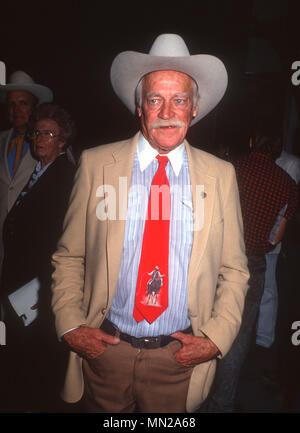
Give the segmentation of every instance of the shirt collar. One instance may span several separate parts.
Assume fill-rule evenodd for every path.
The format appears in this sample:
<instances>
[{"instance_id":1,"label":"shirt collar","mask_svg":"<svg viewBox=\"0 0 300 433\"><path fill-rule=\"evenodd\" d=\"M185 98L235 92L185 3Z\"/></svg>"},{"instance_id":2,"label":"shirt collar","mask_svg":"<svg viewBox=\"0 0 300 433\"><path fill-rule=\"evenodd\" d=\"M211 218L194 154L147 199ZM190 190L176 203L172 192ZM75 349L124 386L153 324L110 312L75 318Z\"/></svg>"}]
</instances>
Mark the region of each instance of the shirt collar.
<instances>
[{"instance_id":1,"label":"shirt collar","mask_svg":"<svg viewBox=\"0 0 300 433\"><path fill-rule=\"evenodd\" d=\"M141 171L144 171L151 162L155 159L159 152L152 147L146 139L142 133L140 133L138 141L137 149L137 153L140 167ZM184 152L185 148L184 143L182 143L167 154L162 156L168 156L170 162L176 176L178 176L180 172L183 163L184 157Z\"/></svg>"},{"instance_id":2,"label":"shirt collar","mask_svg":"<svg viewBox=\"0 0 300 433\"><path fill-rule=\"evenodd\" d=\"M11 139L12 138L19 136L23 136L25 140L26 137L26 134L25 133L21 133L21 134L17 132L13 129L13 131L11 135Z\"/></svg>"}]
</instances>

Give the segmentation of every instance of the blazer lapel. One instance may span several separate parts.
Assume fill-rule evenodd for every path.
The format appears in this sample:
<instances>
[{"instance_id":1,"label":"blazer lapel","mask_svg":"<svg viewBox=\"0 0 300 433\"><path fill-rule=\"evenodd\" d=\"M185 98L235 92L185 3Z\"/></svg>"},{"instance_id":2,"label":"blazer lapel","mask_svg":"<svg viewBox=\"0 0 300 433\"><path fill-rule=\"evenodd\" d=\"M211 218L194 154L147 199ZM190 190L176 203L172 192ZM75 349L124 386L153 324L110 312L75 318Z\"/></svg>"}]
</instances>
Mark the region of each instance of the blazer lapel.
<instances>
[{"instance_id":1,"label":"blazer lapel","mask_svg":"<svg viewBox=\"0 0 300 433\"><path fill-rule=\"evenodd\" d=\"M7 136L4 144L2 147L2 151L1 151L5 169L6 176L10 183L11 180L11 177L8 164L7 157L8 146L10 141L11 136L13 132L13 129L10 129Z\"/></svg>"},{"instance_id":2,"label":"blazer lapel","mask_svg":"<svg viewBox=\"0 0 300 433\"><path fill-rule=\"evenodd\" d=\"M32 172L33 171L36 164L37 164L37 160L33 159L32 155L31 157L31 151L29 146L24 156L22 158L20 162L20 164L17 170L13 179L13 182L18 182L20 174L21 173L22 178L25 170L31 171Z\"/></svg>"},{"instance_id":3,"label":"blazer lapel","mask_svg":"<svg viewBox=\"0 0 300 433\"><path fill-rule=\"evenodd\" d=\"M139 133L125 143L121 150L112 154L113 162L104 166L104 185L108 185L108 194L115 192L115 197L116 211L111 214L107 221L107 254L108 270L109 292L109 303L111 302L117 285L118 278L122 255L125 231L127 204L135 152Z\"/></svg>"},{"instance_id":4,"label":"blazer lapel","mask_svg":"<svg viewBox=\"0 0 300 433\"><path fill-rule=\"evenodd\" d=\"M21 159L20 164L13 178L11 176L8 164L7 156L7 152L10 140L13 133L13 129L9 129L5 142L1 149L1 157L3 161L5 169L5 175L9 183L11 182L13 186L20 181L22 181L24 177L24 173L27 176L32 172L37 162L31 155L31 151L29 147L25 154Z\"/></svg>"},{"instance_id":5,"label":"blazer lapel","mask_svg":"<svg viewBox=\"0 0 300 433\"><path fill-rule=\"evenodd\" d=\"M194 236L188 275L188 287L190 288L201 262L206 246L211 225L215 198L216 184L216 179L207 173L207 167L204 163L199 152L193 148L185 141L188 158L191 183L192 187L192 191L194 215Z\"/></svg>"}]
</instances>

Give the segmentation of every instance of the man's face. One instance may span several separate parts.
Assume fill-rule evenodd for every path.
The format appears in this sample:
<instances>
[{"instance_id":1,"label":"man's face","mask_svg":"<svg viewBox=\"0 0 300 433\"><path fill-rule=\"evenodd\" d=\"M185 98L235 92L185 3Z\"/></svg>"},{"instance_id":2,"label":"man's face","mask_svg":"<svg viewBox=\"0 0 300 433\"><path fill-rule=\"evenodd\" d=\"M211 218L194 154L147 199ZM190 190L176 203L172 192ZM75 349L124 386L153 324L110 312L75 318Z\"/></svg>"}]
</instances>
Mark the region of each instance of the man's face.
<instances>
[{"instance_id":1,"label":"man's face","mask_svg":"<svg viewBox=\"0 0 300 433\"><path fill-rule=\"evenodd\" d=\"M22 133L26 132L28 122L31 114L37 102L35 97L31 94L25 91L12 91L8 93L7 103L8 105L8 114L10 123L17 132Z\"/></svg>"},{"instance_id":2,"label":"man's face","mask_svg":"<svg viewBox=\"0 0 300 433\"><path fill-rule=\"evenodd\" d=\"M141 119L141 125L142 133L152 146L161 154L168 153L182 143L185 137L191 121L193 117L197 116L198 108L193 107L194 84L192 79L184 73L173 71L157 71L151 73L144 77L142 92L142 107L138 107L138 114Z\"/></svg>"}]
</instances>

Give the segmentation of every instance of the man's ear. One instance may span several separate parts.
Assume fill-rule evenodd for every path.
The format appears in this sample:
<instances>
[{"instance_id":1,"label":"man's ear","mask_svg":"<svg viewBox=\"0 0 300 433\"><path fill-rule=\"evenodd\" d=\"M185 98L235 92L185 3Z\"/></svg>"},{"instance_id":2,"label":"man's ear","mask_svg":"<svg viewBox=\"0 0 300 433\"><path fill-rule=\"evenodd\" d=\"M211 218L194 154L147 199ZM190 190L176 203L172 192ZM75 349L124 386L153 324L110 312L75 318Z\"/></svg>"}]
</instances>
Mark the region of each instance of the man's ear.
<instances>
[{"instance_id":1,"label":"man's ear","mask_svg":"<svg viewBox=\"0 0 300 433\"><path fill-rule=\"evenodd\" d=\"M197 115L199 110L198 111L198 106L193 109L193 113L192 114L194 119Z\"/></svg>"},{"instance_id":2,"label":"man's ear","mask_svg":"<svg viewBox=\"0 0 300 433\"><path fill-rule=\"evenodd\" d=\"M62 150L64 147L66 143L67 142L63 141L60 140L58 145L59 145L60 150Z\"/></svg>"},{"instance_id":3,"label":"man's ear","mask_svg":"<svg viewBox=\"0 0 300 433\"><path fill-rule=\"evenodd\" d=\"M193 110L192 115L194 119L198 114L199 108L199 103L200 97L199 94L197 98L197 102L196 106L193 107Z\"/></svg>"},{"instance_id":4,"label":"man's ear","mask_svg":"<svg viewBox=\"0 0 300 433\"><path fill-rule=\"evenodd\" d=\"M141 107L137 107L137 111L138 117L141 117L142 113Z\"/></svg>"}]
</instances>

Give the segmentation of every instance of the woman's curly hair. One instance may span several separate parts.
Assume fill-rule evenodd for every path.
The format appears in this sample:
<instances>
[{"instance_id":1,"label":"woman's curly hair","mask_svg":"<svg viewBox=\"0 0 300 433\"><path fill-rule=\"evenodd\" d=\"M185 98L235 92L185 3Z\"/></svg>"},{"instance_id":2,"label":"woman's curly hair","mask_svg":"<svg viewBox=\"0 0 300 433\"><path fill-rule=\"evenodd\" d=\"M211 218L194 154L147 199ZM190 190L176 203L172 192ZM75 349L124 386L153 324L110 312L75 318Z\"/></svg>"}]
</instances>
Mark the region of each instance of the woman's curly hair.
<instances>
[{"instance_id":1,"label":"woman's curly hair","mask_svg":"<svg viewBox=\"0 0 300 433\"><path fill-rule=\"evenodd\" d=\"M29 136L34 129L34 128L37 121L47 118L54 120L60 128L60 137L68 146L74 138L75 134L75 125L70 115L66 110L55 104L51 103L44 103L37 106L33 112L30 119L28 129Z\"/></svg>"}]
</instances>

